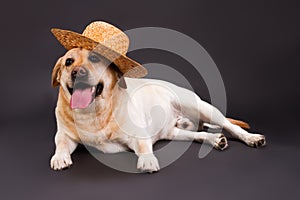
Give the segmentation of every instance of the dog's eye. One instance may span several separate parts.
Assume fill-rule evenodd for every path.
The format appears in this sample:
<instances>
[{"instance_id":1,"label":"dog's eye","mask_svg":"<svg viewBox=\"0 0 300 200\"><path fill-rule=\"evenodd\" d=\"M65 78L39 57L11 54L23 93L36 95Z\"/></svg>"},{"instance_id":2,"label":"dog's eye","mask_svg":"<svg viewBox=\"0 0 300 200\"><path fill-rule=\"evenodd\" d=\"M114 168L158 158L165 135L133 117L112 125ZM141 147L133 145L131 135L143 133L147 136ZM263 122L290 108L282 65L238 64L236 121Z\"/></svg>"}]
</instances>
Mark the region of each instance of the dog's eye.
<instances>
[{"instance_id":1,"label":"dog's eye","mask_svg":"<svg viewBox=\"0 0 300 200\"><path fill-rule=\"evenodd\" d=\"M95 54L97 53L93 53L89 55L88 59L93 63L97 63L101 61L101 59L100 55Z\"/></svg>"},{"instance_id":2,"label":"dog's eye","mask_svg":"<svg viewBox=\"0 0 300 200\"><path fill-rule=\"evenodd\" d=\"M66 58L65 66L69 66L73 64L74 60L73 58L68 58L67 60Z\"/></svg>"}]
</instances>

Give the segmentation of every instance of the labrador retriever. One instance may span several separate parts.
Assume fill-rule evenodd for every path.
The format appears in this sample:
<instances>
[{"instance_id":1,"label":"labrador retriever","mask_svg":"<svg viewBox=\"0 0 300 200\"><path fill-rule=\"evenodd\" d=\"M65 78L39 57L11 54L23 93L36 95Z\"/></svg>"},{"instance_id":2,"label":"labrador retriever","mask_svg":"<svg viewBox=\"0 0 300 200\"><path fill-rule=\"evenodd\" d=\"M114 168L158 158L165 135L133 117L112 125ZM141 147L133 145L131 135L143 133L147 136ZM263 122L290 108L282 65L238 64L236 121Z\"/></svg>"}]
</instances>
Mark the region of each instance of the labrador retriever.
<instances>
[{"instance_id":1,"label":"labrador retriever","mask_svg":"<svg viewBox=\"0 0 300 200\"><path fill-rule=\"evenodd\" d=\"M56 149L51 161L51 169L60 170L72 165L71 155L79 143L92 146L106 153L113 153L133 150L138 157L137 168L144 172L154 172L160 169L158 161L153 152L153 144L159 140L179 140L204 142L220 150L224 150L228 145L226 137L221 133L211 133L204 131L202 127L215 128L223 128L234 137L253 147L265 146L266 142L263 135L250 133L242 128L249 128L247 123L237 120L225 118L221 112L208 103L202 100L193 92L165 81L141 78L125 78L115 65L97 53L83 48L75 48L70 50L56 62L52 75L52 86L60 86L57 104L55 112L57 121L57 132L55 138Z\"/></svg>"}]
</instances>

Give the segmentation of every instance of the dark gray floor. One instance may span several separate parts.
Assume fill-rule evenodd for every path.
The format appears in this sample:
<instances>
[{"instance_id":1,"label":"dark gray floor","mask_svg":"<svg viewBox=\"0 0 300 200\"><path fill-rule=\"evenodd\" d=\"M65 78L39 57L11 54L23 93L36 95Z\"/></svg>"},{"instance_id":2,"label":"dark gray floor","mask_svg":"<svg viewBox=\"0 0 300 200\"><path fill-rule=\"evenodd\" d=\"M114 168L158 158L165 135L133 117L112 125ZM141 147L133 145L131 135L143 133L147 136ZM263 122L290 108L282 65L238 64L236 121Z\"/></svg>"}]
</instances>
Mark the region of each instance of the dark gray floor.
<instances>
[{"instance_id":1,"label":"dark gray floor","mask_svg":"<svg viewBox=\"0 0 300 200\"><path fill-rule=\"evenodd\" d=\"M298 199L297 190L299 186L300 153L297 138L293 138L295 130L286 128L283 135L277 132L282 130L267 124L255 124L266 131L268 146L260 149L251 148L237 141L230 140L228 149L222 152L215 150L211 151L205 159L198 159L200 144L194 142L179 160L157 173L151 174L131 174L117 171L107 167L98 161L82 146L74 152L73 157L74 164L70 169L62 171L52 171L49 166L49 161L54 149L53 139L55 130L53 117L48 118L15 120L15 124L8 123L1 127L0 144L1 148L0 157L1 155L0 177L1 199L99 199L192 199L282 199L286 198L293 199ZM156 148L165 144L167 142L159 142Z\"/></svg>"}]
</instances>

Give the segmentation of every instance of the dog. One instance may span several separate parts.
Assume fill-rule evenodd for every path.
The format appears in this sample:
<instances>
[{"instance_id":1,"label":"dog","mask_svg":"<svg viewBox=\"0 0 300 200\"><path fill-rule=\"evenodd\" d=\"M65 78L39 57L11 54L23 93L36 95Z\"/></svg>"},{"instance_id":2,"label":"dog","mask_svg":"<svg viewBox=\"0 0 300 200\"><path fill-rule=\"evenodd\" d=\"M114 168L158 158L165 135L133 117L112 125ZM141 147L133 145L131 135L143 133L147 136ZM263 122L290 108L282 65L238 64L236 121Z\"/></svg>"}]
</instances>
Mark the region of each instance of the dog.
<instances>
[{"instance_id":1,"label":"dog","mask_svg":"<svg viewBox=\"0 0 300 200\"><path fill-rule=\"evenodd\" d=\"M52 86L59 86L59 92L57 104L55 111L57 122L57 132L55 136L56 149L50 163L52 169L59 170L66 168L72 165L71 155L79 143L90 145L106 153L114 153L132 150L138 157L137 168L143 172L155 172L160 169L158 161L153 152L153 144L159 140L178 140L203 142L223 151L228 145L226 137L221 133L210 133L203 130L204 127L213 128L223 128L234 137L253 147L266 146L265 135L248 133L245 129L249 128L247 123L237 120L226 118L217 108L202 100L194 92L165 81L152 79L124 77L119 68L102 55L92 50L79 47L70 49L66 54L57 60L52 73ZM158 105L161 110L155 109Z\"/></svg>"}]
</instances>

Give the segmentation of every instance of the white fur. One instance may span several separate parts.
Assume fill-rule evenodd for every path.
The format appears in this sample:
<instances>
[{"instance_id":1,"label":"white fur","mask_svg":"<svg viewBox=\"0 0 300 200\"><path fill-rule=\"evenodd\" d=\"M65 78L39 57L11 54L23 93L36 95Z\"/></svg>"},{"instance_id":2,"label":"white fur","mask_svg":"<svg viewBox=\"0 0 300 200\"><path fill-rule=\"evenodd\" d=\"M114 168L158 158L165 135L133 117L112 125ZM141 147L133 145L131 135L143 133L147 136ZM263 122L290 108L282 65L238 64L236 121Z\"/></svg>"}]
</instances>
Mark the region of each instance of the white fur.
<instances>
[{"instance_id":1,"label":"white fur","mask_svg":"<svg viewBox=\"0 0 300 200\"><path fill-rule=\"evenodd\" d=\"M238 126L231 123L225 118L221 112L211 105L203 101L193 92L165 81L150 79L146 79L124 78L128 89L120 89L117 85L113 91L113 98L118 98L118 103L113 109L114 121L109 121L107 126L113 124L117 124L118 128L112 139L106 136L109 131L106 127L99 129L94 123L96 119L94 111L95 107L99 107L108 106L105 98L100 97L85 109L81 110L73 110L77 135L72 132L70 128L61 122L61 117L58 111L56 113L58 125L58 129L55 140L56 146L55 154L51 160L51 167L56 170L62 169L71 165L72 163L70 156L76 147L78 143L88 144L106 153L112 153L124 151L130 149L134 151L138 157L137 169L147 172L159 171L159 164L153 152L152 145L157 141L162 139L177 140L194 140L207 143L218 149L223 150L228 146L227 141L224 135L220 133L216 134L204 132L197 132L198 125L200 119L200 124L210 128L218 128L222 127L234 137L243 141L250 146L261 146L265 145L265 139L263 135L249 133ZM66 91L65 83L61 82L62 86ZM104 84L109 81L104 79Z\"/></svg>"}]
</instances>

